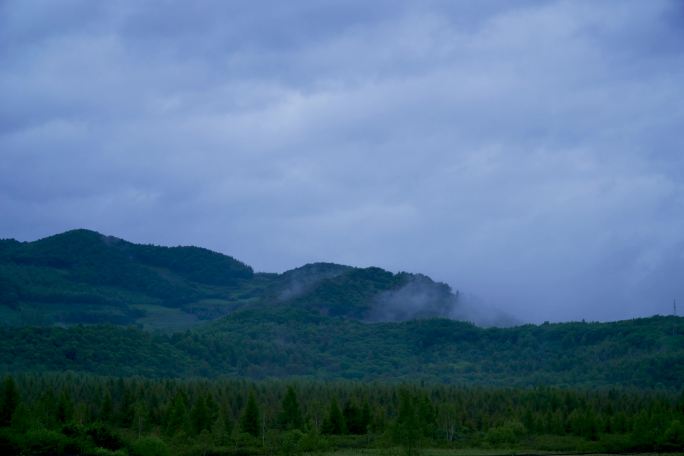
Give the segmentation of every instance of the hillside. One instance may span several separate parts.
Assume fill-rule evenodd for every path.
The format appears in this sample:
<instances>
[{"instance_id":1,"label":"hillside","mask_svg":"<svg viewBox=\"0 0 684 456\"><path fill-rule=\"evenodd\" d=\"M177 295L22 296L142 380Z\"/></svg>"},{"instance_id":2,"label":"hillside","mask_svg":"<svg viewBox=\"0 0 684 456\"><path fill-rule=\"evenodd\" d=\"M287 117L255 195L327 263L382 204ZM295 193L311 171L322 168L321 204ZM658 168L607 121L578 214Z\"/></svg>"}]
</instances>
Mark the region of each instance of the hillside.
<instances>
[{"instance_id":1,"label":"hillside","mask_svg":"<svg viewBox=\"0 0 684 456\"><path fill-rule=\"evenodd\" d=\"M310 264L279 274L257 273L237 259L201 248L140 245L86 230L75 230L33 242L0 241L0 308L4 325L0 329L0 371L66 371L156 377L232 376L254 378L292 377L392 381L422 381L457 384L512 386L548 385L569 386L626 386L677 389L684 377L684 318L656 317L609 323L573 323L530 325L507 328L481 328L470 323L437 317L457 317L461 311L458 293L420 274L393 273L377 268L357 268L329 263Z\"/></svg>"},{"instance_id":2,"label":"hillside","mask_svg":"<svg viewBox=\"0 0 684 456\"><path fill-rule=\"evenodd\" d=\"M457 297L448 286L434 282L426 276L405 273L393 274L378 268L363 269L327 263L310 264L281 274L254 273L252 268L229 256L196 247L165 247L136 244L87 230L74 230L32 242L0 240L0 318L5 326L41 326L87 324L140 325L146 329L180 330L226 315L240 308L286 305L314 309L325 315L377 321L405 320L417 317L448 317L457 307Z\"/></svg>"},{"instance_id":3,"label":"hillside","mask_svg":"<svg viewBox=\"0 0 684 456\"><path fill-rule=\"evenodd\" d=\"M414 320L405 322L369 324L350 319L328 317L305 309L288 308L270 312L254 309L239 311L213 323L188 332L171 334L151 333L139 329L108 326L80 326L68 328L0 328L0 370L5 372L70 370L108 375L141 375L149 377L204 377L233 376L251 378L298 377L314 379L346 379L389 382L422 381L468 385L520 386L545 385L594 387L613 386L678 389L684 376L684 318L658 317L610 323L569 323L483 329L464 322L440 319Z\"/></svg>"}]
</instances>

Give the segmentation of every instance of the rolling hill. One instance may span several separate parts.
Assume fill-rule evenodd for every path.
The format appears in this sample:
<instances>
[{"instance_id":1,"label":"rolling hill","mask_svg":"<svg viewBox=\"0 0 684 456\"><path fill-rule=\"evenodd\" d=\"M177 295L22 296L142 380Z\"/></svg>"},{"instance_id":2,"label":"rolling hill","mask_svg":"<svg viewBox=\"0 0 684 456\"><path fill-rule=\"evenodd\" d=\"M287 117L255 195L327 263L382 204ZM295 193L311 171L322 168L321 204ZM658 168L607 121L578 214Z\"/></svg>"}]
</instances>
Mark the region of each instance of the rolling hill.
<instances>
[{"instance_id":1,"label":"rolling hill","mask_svg":"<svg viewBox=\"0 0 684 456\"><path fill-rule=\"evenodd\" d=\"M214 377L342 379L391 382L420 381L469 385L525 386L540 385L597 387L614 386L678 389L684 377L684 318L656 317L608 323L562 323L499 328L484 328L446 317L459 315L459 294L421 274L393 273L377 268L358 268L328 263L311 264L280 274L257 273L236 259L197 247L161 247L137 244L79 229L33 242L0 241L0 305L4 324L0 329L0 372L67 371L154 377Z\"/></svg>"},{"instance_id":2,"label":"rolling hill","mask_svg":"<svg viewBox=\"0 0 684 456\"><path fill-rule=\"evenodd\" d=\"M317 310L323 314L375 321L404 320L419 317L447 317L457 308L458 297L447 285L434 282L426 276L404 273L394 274L378 268L356 268L328 263L309 264L282 274L256 273L247 265L229 256L196 247L166 247L134 244L121 239L82 229L70 231L32 242L0 240L0 308L3 324L11 326L40 326L88 324L140 325L148 329L174 330L185 329L247 307L296 306Z\"/></svg>"}]
</instances>

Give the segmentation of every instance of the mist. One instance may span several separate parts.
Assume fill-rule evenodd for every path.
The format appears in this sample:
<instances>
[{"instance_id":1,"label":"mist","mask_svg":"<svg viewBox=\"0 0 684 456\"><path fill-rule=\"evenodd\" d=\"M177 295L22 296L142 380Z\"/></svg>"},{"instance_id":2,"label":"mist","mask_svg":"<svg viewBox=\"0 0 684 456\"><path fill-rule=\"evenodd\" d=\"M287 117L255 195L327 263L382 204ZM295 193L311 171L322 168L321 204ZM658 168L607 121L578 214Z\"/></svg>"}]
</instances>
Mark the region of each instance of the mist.
<instances>
[{"instance_id":1,"label":"mist","mask_svg":"<svg viewBox=\"0 0 684 456\"><path fill-rule=\"evenodd\" d=\"M395 322L428 318L444 318L456 320L467 321L483 327L508 327L518 325L520 321L500 310L489 306L472 294L466 294L453 290L446 283L437 283L425 275L419 274L412 274L404 285L397 288L380 293L374 300L366 320L372 322Z\"/></svg>"}]
</instances>

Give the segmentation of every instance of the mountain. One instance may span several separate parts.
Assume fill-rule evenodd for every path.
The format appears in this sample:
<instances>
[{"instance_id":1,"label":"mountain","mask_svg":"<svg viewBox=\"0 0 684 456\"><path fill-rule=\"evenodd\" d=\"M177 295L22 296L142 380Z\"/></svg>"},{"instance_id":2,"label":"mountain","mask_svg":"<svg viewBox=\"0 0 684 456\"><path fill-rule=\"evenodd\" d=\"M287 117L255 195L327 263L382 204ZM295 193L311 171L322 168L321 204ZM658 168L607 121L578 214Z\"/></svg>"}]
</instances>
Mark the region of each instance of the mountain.
<instances>
[{"instance_id":1,"label":"mountain","mask_svg":"<svg viewBox=\"0 0 684 456\"><path fill-rule=\"evenodd\" d=\"M45 371L68 371L153 377L205 377L232 376L252 378L293 377L393 382L423 381L469 385L525 386L540 385L577 386L624 386L678 389L684 376L684 318L656 317L608 323L569 323L483 328L464 321L438 317L457 317L463 313L460 294L422 274L392 273L379 268L359 268L329 263L308 264L281 274L258 273L234 258L197 247L166 247L139 245L86 230L75 230L32 242L0 240L0 372Z\"/></svg>"},{"instance_id":2,"label":"mountain","mask_svg":"<svg viewBox=\"0 0 684 456\"><path fill-rule=\"evenodd\" d=\"M4 324L12 326L38 326L92 324L140 325L148 329L179 330L227 315L236 310L250 307L293 306L317 310L320 314L372 321L399 321L415 318L448 317L458 309L458 297L447 285L434 282L426 276L404 273L394 274L379 268L357 268L329 263L309 264L282 274L255 273L252 268L229 256L196 247L165 247L136 244L81 228L32 242L0 240L0 315Z\"/></svg>"}]
</instances>

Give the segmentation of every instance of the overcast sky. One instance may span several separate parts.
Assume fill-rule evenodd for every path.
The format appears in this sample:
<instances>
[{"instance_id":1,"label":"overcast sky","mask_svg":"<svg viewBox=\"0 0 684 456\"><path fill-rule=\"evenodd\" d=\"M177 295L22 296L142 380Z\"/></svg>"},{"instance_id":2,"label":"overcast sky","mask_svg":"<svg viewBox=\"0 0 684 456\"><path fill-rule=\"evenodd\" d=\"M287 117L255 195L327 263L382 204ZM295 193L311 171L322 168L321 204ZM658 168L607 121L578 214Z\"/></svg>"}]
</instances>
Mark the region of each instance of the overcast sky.
<instances>
[{"instance_id":1,"label":"overcast sky","mask_svg":"<svg viewBox=\"0 0 684 456\"><path fill-rule=\"evenodd\" d=\"M167 245L194 244L230 254L259 270L279 272L308 262L325 261L425 273L525 321L603 320L671 313L673 297L684 301L684 1L305 1L59 1L0 0L0 237L32 240L79 226L134 241Z\"/></svg>"}]
</instances>

